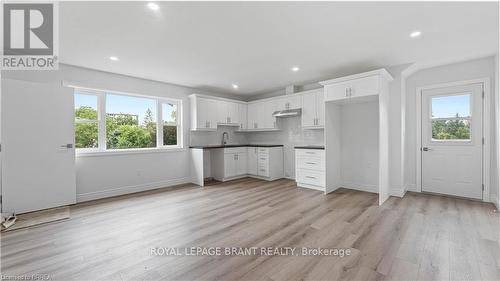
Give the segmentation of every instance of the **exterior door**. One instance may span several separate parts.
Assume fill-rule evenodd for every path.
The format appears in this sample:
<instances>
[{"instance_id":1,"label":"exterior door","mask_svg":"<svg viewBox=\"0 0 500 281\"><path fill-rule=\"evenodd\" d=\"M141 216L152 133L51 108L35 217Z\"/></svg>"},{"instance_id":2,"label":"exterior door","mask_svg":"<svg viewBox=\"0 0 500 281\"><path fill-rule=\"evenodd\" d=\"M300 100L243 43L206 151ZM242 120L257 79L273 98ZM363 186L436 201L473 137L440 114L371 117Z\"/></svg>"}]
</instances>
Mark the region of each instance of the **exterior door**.
<instances>
[{"instance_id":1,"label":"exterior door","mask_svg":"<svg viewBox=\"0 0 500 281\"><path fill-rule=\"evenodd\" d=\"M482 107L483 85L479 84L466 85L426 90L422 91L422 147L421 152L422 162L422 191L478 199L483 197L482 187L483 121Z\"/></svg>"},{"instance_id":2,"label":"exterior door","mask_svg":"<svg viewBox=\"0 0 500 281\"><path fill-rule=\"evenodd\" d=\"M19 80L3 79L2 84L2 174L3 211L21 213L72 204L76 203L76 187L74 139L74 117L73 90L56 84L34 83Z\"/></svg>"}]
</instances>

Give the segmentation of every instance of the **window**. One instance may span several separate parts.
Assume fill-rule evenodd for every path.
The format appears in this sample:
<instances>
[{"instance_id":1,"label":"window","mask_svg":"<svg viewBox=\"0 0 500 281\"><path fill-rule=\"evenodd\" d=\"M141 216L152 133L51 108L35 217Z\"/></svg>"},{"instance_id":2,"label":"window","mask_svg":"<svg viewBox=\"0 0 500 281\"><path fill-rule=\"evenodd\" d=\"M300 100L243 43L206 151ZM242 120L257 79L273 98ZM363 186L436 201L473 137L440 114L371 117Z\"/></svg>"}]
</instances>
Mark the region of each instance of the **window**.
<instances>
[{"instance_id":1,"label":"window","mask_svg":"<svg viewBox=\"0 0 500 281\"><path fill-rule=\"evenodd\" d=\"M75 147L78 148L93 149L98 148L98 96L90 94L86 94L83 92L76 92L74 101L75 107Z\"/></svg>"},{"instance_id":2,"label":"window","mask_svg":"<svg viewBox=\"0 0 500 281\"><path fill-rule=\"evenodd\" d=\"M107 149L150 148L156 147L156 135L157 131L156 116L156 100L147 98L110 94L106 94L106 145Z\"/></svg>"},{"instance_id":3,"label":"window","mask_svg":"<svg viewBox=\"0 0 500 281\"><path fill-rule=\"evenodd\" d=\"M470 94L465 95L440 96L431 98L431 106L432 114L431 118L432 126L432 141L471 141L471 130L470 126L471 112L470 108L471 98Z\"/></svg>"},{"instance_id":4,"label":"window","mask_svg":"<svg viewBox=\"0 0 500 281\"><path fill-rule=\"evenodd\" d=\"M181 100L176 100L101 92L75 89L75 148L97 151L132 149L171 148L182 148L182 143L182 125L178 116L182 105Z\"/></svg>"},{"instance_id":5,"label":"window","mask_svg":"<svg viewBox=\"0 0 500 281\"><path fill-rule=\"evenodd\" d=\"M167 146L170 145L178 145L178 124L177 113L178 115L177 107L178 107L176 102L166 102L162 104L162 109L163 117L162 115L163 127L163 145Z\"/></svg>"}]
</instances>

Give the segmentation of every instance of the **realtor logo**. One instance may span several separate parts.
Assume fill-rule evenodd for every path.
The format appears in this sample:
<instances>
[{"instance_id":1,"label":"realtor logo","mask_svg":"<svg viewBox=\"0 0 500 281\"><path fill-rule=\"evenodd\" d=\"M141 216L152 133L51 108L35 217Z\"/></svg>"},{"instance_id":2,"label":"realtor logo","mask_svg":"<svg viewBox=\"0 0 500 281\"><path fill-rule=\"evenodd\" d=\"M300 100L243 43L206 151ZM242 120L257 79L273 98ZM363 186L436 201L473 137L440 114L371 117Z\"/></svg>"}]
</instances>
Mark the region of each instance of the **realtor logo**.
<instances>
[{"instance_id":1,"label":"realtor logo","mask_svg":"<svg viewBox=\"0 0 500 281\"><path fill-rule=\"evenodd\" d=\"M52 70L57 69L56 39L57 39L56 5L55 3L3 3L3 46L2 69L9 70Z\"/></svg>"}]
</instances>

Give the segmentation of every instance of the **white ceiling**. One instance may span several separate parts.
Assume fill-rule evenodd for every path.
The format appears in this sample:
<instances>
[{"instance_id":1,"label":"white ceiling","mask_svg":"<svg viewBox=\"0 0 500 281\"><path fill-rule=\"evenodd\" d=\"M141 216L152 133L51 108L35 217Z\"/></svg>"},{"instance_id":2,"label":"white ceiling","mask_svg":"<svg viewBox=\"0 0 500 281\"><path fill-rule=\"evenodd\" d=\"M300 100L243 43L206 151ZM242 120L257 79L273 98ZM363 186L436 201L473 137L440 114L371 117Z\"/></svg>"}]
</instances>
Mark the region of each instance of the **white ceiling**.
<instances>
[{"instance_id":1,"label":"white ceiling","mask_svg":"<svg viewBox=\"0 0 500 281\"><path fill-rule=\"evenodd\" d=\"M432 2L206 2L157 2L161 9L153 11L146 7L147 2L61 2L60 7L60 60L64 63L225 93L233 93L239 95L254 95L276 90L291 84L302 84L386 66L414 62L434 62L490 55L498 52L498 3ZM422 30L422 36L412 39L408 35L415 30ZM298 66L302 69L296 74L289 69L293 66ZM108 60L109 56L118 56L118 62ZM231 89L232 82L240 85L238 90Z\"/></svg>"}]
</instances>

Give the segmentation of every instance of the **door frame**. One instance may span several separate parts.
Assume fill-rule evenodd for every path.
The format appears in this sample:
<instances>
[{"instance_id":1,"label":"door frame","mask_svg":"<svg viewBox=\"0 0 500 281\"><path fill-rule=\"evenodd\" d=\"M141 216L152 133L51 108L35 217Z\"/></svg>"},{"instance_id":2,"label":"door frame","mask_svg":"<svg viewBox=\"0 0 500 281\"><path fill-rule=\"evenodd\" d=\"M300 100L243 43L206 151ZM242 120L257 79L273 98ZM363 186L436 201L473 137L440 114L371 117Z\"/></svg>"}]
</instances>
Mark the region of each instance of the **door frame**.
<instances>
[{"instance_id":1,"label":"door frame","mask_svg":"<svg viewBox=\"0 0 500 281\"><path fill-rule=\"evenodd\" d=\"M415 151L416 157L416 192L422 192L422 166L421 168L422 154L421 148L422 146L422 91L432 89L473 84L483 84L484 97L482 100L482 116L483 122L482 135L484 139L484 143L482 153L482 184L484 185L484 189L482 192L482 201L487 202L491 202L490 193L490 172L491 134L491 113L490 96L491 92L490 85L490 78L488 77L475 79L450 82L430 85L416 88L416 147Z\"/></svg>"}]
</instances>

